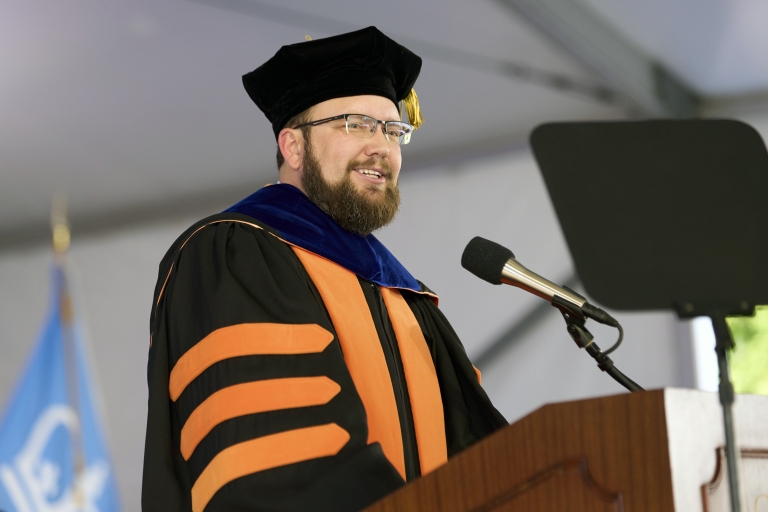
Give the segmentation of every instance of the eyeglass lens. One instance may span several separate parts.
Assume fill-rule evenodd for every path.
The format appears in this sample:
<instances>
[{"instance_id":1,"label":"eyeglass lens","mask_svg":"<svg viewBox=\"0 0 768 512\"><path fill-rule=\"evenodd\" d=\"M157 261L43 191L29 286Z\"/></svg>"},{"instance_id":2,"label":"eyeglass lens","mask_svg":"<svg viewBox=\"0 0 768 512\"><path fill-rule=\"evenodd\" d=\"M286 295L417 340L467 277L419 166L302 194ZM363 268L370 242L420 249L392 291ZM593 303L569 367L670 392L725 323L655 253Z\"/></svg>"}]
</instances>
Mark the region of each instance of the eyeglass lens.
<instances>
[{"instance_id":1,"label":"eyeglass lens","mask_svg":"<svg viewBox=\"0 0 768 512\"><path fill-rule=\"evenodd\" d=\"M369 138L374 135L378 124L377 120L367 116L359 115L347 115L347 132L352 135L363 138ZM405 123L397 121L389 121L384 123L384 132L388 141L395 144L407 144L410 140L412 130L411 126Z\"/></svg>"}]
</instances>

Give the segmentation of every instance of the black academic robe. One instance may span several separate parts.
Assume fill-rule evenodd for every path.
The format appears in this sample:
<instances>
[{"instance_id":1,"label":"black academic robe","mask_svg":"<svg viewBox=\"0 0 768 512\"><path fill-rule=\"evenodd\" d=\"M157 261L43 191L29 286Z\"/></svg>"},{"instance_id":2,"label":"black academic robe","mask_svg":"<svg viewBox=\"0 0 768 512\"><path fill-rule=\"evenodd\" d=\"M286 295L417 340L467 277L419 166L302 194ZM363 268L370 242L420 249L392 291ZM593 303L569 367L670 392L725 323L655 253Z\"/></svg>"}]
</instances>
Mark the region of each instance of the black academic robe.
<instances>
[{"instance_id":1,"label":"black academic robe","mask_svg":"<svg viewBox=\"0 0 768 512\"><path fill-rule=\"evenodd\" d=\"M337 454L256 472L233 480L216 492L205 508L205 512L310 510L357 511L405 484L403 479L384 455L379 443L367 444L368 429L364 407L351 378L329 315L315 286L292 248L276 237L269 227L243 214L229 213L214 215L193 226L178 238L162 260L152 308L148 375L149 397L141 509L145 512L191 511L190 488L216 455L237 443L293 429L335 423L351 435L349 440ZM491 404L454 330L428 295L401 291L421 328L434 362L443 403L448 457L454 455L507 423ZM181 357L212 332L227 326L262 322L278 324L317 324L334 335L333 341L320 353L289 355L256 355L229 358L213 364L188 384L174 402L169 396L169 374ZM180 452L180 430L190 415L208 396L229 386L266 379L325 376L339 385L341 390L327 404L250 414L225 420L204 436L187 461ZM407 480L419 477L419 463L407 389L391 323L377 285L358 277L381 341L395 393L404 446ZM259 225L258 229L236 220Z\"/></svg>"}]
</instances>

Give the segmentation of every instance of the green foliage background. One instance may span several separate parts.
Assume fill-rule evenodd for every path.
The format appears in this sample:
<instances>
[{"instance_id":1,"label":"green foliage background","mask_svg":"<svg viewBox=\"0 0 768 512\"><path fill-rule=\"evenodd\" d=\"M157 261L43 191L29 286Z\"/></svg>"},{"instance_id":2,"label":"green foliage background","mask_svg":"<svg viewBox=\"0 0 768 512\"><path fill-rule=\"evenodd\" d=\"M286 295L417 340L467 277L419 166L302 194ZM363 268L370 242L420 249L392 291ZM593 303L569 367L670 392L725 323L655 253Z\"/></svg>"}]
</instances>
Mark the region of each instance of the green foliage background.
<instances>
[{"instance_id":1,"label":"green foliage background","mask_svg":"<svg viewBox=\"0 0 768 512\"><path fill-rule=\"evenodd\" d=\"M768 395L768 306L759 306L754 317L733 317L728 319L728 324L735 342L735 348L729 353L729 358L732 380L737 393L761 394Z\"/></svg>"}]
</instances>

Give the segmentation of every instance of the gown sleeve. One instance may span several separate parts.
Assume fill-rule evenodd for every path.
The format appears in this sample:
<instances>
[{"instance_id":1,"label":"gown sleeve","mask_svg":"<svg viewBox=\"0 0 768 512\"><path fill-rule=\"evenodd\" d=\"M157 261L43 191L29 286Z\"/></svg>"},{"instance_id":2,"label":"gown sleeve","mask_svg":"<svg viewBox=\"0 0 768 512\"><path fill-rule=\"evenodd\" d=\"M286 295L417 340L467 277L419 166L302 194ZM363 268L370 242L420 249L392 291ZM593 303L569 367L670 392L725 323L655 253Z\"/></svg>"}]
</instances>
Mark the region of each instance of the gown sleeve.
<instances>
[{"instance_id":1,"label":"gown sleeve","mask_svg":"<svg viewBox=\"0 0 768 512\"><path fill-rule=\"evenodd\" d=\"M296 510L357 511L403 485L403 479L385 457L378 443L369 444L365 410L346 367L337 336L317 291L292 250L257 223L233 221L230 213L226 220L217 215L193 227L176 242L162 262L153 304L148 370L149 397L142 495L143 512L291 511Z\"/></svg>"}]
</instances>

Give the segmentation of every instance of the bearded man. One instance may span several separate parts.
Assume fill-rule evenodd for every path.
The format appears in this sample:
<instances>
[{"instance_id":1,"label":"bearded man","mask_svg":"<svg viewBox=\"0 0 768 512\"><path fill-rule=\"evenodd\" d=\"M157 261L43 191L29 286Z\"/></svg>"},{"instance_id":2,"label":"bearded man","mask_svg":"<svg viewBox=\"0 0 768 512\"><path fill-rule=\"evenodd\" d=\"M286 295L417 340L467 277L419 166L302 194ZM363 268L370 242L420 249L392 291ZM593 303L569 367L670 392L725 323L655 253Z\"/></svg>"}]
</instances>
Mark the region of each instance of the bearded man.
<instances>
[{"instance_id":1,"label":"bearded man","mask_svg":"<svg viewBox=\"0 0 768 512\"><path fill-rule=\"evenodd\" d=\"M148 373L149 401L142 498L143 511L351 511L360 509L446 462L448 458L507 423L490 403L459 340L437 306L437 296L421 283L370 233L392 221L399 204L398 178L401 166L401 144L409 143L414 127L400 118L403 103L413 126L422 122L413 88L422 60L372 27L347 34L283 47L272 59L242 78L247 92L272 123L278 146L279 184L264 187L226 211L196 223L175 242L162 261L153 305Z\"/></svg>"}]
</instances>

